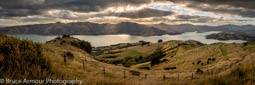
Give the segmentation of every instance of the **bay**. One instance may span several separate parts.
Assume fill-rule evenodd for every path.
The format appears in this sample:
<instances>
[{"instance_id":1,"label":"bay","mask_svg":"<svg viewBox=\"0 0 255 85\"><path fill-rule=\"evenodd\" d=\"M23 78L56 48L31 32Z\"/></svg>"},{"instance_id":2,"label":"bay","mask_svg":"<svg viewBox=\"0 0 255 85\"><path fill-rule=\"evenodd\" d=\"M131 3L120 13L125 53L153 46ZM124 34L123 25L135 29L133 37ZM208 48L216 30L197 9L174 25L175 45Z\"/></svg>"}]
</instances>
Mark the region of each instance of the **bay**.
<instances>
[{"instance_id":1,"label":"bay","mask_svg":"<svg viewBox=\"0 0 255 85\"><path fill-rule=\"evenodd\" d=\"M205 44L209 44L218 42L229 43L243 43L247 41L239 40L229 40L223 41L212 39L206 39L205 36L211 34L215 33L219 33L221 31L212 31L210 32L205 32L201 33L195 32L188 32L178 35L171 35L153 36L137 36L125 34L107 35L71 35L72 37L77 38L81 40L85 40L90 42L92 45L93 46L97 47L98 46L108 46L113 44L124 43L132 43L137 42L141 40L152 42L156 42L160 39L164 40L162 41L177 40L184 40L182 41L191 40L195 40ZM15 37L21 39L31 40L35 42L45 43L45 42L53 39L62 35L54 35L46 36L30 34L6 34L9 36Z\"/></svg>"}]
</instances>

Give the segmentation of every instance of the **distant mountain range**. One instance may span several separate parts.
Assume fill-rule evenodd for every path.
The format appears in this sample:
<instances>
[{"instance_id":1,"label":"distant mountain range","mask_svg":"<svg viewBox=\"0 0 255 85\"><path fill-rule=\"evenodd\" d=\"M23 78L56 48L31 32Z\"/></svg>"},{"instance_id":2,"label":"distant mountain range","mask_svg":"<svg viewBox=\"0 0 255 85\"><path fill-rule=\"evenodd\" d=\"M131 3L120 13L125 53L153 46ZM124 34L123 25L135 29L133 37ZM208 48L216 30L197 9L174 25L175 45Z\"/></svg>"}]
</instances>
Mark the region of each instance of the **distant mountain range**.
<instances>
[{"instance_id":1,"label":"distant mountain range","mask_svg":"<svg viewBox=\"0 0 255 85\"><path fill-rule=\"evenodd\" d=\"M206 26L196 25L186 24L176 25L160 24L155 24L157 25L153 25L151 26L165 31L176 32L182 33L185 32L191 32L195 31L202 32L215 31L219 31L231 33L246 34L251 36L255 36L255 26L251 25L245 25L241 26L228 24L229 25L213 26Z\"/></svg>"},{"instance_id":2,"label":"distant mountain range","mask_svg":"<svg viewBox=\"0 0 255 85\"><path fill-rule=\"evenodd\" d=\"M29 25L21 26L17 26L2 28L1 27L0 32L8 34L30 34L49 35L61 35L65 34L74 35L97 35L116 34L126 34L135 35L150 36L157 35L170 34L172 33L168 32L158 29L154 27L150 27L148 26L135 23L125 22L117 24L99 24L87 22L79 22L75 23L66 23L68 24L63 23L59 23L43 24Z\"/></svg>"},{"instance_id":3,"label":"distant mountain range","mask_svg":"<svg viewBox=\"0 0 255 85\"><path fill-rule=\"evenodd\" d=\"M243 34L239 34L235 33L236 34L226 33L222 33L224 32L220 33L212 34L206 36L206 39L210 39L225 40L243 40L253 42L255 41L255 36L251 36Z\"/></svg>"},{"instance_id":4,"label":"distant mountain range","mask_svg":"<svg viewBox=\"0 0 255 85\"><path fill-rule=\"evenodd\" d=\"M200 32L217 31L230 32L242 34L255 35L255 26L251 25L242 25L244 26L232 25L212 26L204 26L187 24L175 25L162 24L146 25L128 22L124 22L116 24L101 24L86 22L81 22L65 23L61 23L57 22L59 23L41 24L30 25L18 26L14 26L10 27L0 28L0 32L6 34L28 34L49 35L62 35L66 34L73 35L97 35L118 34L126 34L144 36L151 36L169 34L178 34L186 32L191 32L196 31Z\"/></svg>"}]
</instances>

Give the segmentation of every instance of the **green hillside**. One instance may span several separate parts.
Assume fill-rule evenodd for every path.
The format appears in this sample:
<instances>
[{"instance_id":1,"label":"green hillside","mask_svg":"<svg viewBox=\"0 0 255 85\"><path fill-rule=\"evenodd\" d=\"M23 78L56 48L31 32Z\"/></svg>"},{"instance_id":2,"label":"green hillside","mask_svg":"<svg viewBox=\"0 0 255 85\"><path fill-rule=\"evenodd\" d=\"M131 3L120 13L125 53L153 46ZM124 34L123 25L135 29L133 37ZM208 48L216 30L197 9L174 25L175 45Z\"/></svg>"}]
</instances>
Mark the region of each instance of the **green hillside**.
<instances>
[{"instance_id":1,"label":"green hillside","mask_svg":"<svg viewBox=\"0 0 255 85\"><path fill-rule=\"evenodd\" d=\"M81 41L71 37L59 38L50 42L42 44L43 43L36 43L26 40L20 40L0 35L0 71L0 78L31 78L42 79L46 78L59 79L79 79L84 80L82 84L87 85L143 85L147 84L154 85L167 85L171 84L184 85L190 84L213 85L220 85L218 84L227 85L252 85L254 82L254 68L255 43L247 43L243 44L231 43L233 44L218 43L207 45L192 40L186 41L169 41L158 43L152 43L145 45L141 45L137 43L129 43L133 45L127 47L119 48L111 48L109 51L105 50L100 54L96 55L97 51L95 51L91 54L82 48L69 42L80 43ZM114 61L119 61L123 64L131 65L126 67L112 63ZM113 55L118 55L115 57L108 57Z\"/></svg>"}]
</instances>

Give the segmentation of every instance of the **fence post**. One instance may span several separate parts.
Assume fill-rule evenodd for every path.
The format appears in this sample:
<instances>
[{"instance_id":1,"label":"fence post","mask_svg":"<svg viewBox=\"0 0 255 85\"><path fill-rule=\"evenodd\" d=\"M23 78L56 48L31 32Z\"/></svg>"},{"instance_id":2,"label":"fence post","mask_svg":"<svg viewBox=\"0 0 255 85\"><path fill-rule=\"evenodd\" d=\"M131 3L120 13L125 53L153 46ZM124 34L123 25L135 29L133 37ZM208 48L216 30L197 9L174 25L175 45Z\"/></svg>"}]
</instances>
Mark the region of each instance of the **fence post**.
<instances>
[{"instance_id":1,"label":"fence post","mask_svg":"<svg viewBox=\"0 0 255 85\"><path fill-rule=\"evenodd\" d=\"M105 73L105 67L103 67L103 72L105 78L106 71Z\"/></svg>"},{"instance_id":2,"label":"fence post","mask_svg":"<svg viewBox=\"0 0 255 85\"><path fill-rule=\"evenodd\" d=\"M205 71L203 74L203 75L205 79Z\"/></svg>"},{"instance_id":3,"label":"fence post","mask_svg":"<svg viewBox=\"0 0 255 85\"><path fill-rule=\"evenodd\" d=\"M64 62L66 65L66 55L64 55Z\"/></svg>"},{"instance_id":4,"label":"fence post","mask_svg":"<svg viewBox=\"0 0 255 85\"><path fill-rule=\"evenodd\" d=\"M126 78L126 74L124 70L123 75L124 73L124 78Z\"/></svg>"},{"instance_id":5,"label":"fence post","mask_svg":"<svg viewBox=\"0 0 255 85\"><path fill-rule=\"evenodd\" d=\"M177 81L179 81L179 73L178 76Z\"/></svg>"},{"instance_id":6,"label":"fence post","mask_svg":"<svg viewBox=\"0 0 255 85\"><path fill-rule=\"evenodd\" d=\"M55 50L53 51L54 57L56 57Z\"/></svg>"},{"instance_id":7,"label":"fence post","mask_svg":"<svg viewBox=\"0 0 255 85\"><path fill-rule=\"evenodd\" d=\"M85 61L82 61L83 65L83 69L85 69Z\"/></svg>"},{"instance_id":8,"label":"fence post","mask_svg":"<svg viewBox=\"0 0 255 85\"><path fill-rule=\"evenodd\" d=\"M145 81L147 78L147 74L145 74Z\"/></svg>"},{"instance_id":9,"label":"fence post","mask_svg":"<svg viewBox=\"0 0 255 85\"><path fill-rule=\"evenodd\" d=\"M207 75L210 75L210 71L207 67Z\"/></svg>"},{"instance_id":10,"label":"fence post","mask_svg":"<svg viewBox=\"0 0 255 85\"><path fill-rule=\"evenodd\" d=\"M163 80L165 80L166 76L165 78L165 73L163 76Z\"/></svg>"},{"instance_id":11,"label":"fence post","mask_svg":"<svg viewBox=\"0 0 255 85\"><path fill-rule=\"evenodd\" d=\"M213 77L213 70L211 68L211 74Z\"/></svg>"},{"instance_id":12,"label":"fence post","mask_svg":"<svg viewBox=\"0 0 255 85\"><path fill-rule=\"evenodd\" d=\"M191 82L193 79L193 72L191 76Z\"/></svg>"}]
</instances>

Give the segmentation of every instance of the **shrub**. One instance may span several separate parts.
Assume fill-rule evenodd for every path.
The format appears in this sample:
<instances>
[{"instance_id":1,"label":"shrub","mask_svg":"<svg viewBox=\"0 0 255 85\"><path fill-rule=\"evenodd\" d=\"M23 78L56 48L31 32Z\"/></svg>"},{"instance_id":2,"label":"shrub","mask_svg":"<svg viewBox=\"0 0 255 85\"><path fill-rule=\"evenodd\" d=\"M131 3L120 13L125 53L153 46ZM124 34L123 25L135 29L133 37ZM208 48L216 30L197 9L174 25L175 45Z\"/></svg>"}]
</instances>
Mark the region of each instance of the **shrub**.
<instances>
[{"instance_id":1,"label":"shrub","mask_svg":"<svg viewBox=\"0 0 255 85\"><path fill-rule=\"evenodd\" d=\"M69 38L71 36L69 35L64 35L61 37L65 38Z\"/></svg>"},{"instance_id":2,"label":"shrub","mask_svg":"<svg viewBox=\"0 0 255 85\"><path fill-rule=\"evenodd\" d=\"M74 57L73 53L69 52L64 52L64 56L65 56L70 59L73 59Z\"/></svg>"},{"instance_id":3,"label":"shrub","mask_svg":"<svg viewBox=\"0 0 255 85\"><path fill-rule=\"evenodd\" d=\"M133 75L138 76L141 74L139 71L132 70L128 71Z\"/></svg>"},{"instance_id":4,"label":"shrub","mask_svg":"<svg viewBox=\"0 0 255 85\"><path fill-rule=\"evenodd\" d=\"M59 36L54 39L61 39Z\"/></svg>"},{"instance_id":5,"label":"shrub","mask_svg":"<svg viewBox=\"0 0 255 85\"><path fill-rule=\"evenodd\" d=\"M92 54L91 53L92 51L92 47L90 43L91 42L89 42L82 40L81 43L81 48L88 53Z\"/></svg>"},{"instance_id":6,"label":"shrub","mask_svg":"<svg viewBox=\"0 0 255 85\"><path fill-rule=\"evenodd\" d=\"M176 67L165 67L164 70L172 70L176 69Z\"/></svg>"},{"instance_id":7,"label":"shrub","mask_svg":"<svg viewBox=\"0 0 255 85\"><path fill-rule=\"evenodd\" d=\"M163 42L163 41L164 40L160 39L159 38L158 43Z\"/></svg>"},{"instance_id":8,"label":"shrub","mask_svg":"<svg viewBox=\"0 0 255 85\"><path fill-rule=\"evenodd\" d=\"M125 67L130 67L131 65L135 65L137 63L136 58L129 57L125 57L127 58L124 58L123 62L122 62Z\"/></svg>"},{"instance_id":9,"label":"shrub","mask_svg":"<svg viewBox=\"0 0 255 85\"><path fill-rule=\"evenodd\" d=\"M148 67L140 67L137 69L149 70L151 69Z\"/></svg>"},{"instance_id":10,"label":"shrub","mask_svg":"<svg viewBox=\"0 0 255 85\"><path fill-rule=\"evenodd\" d=\"M151 62L151 66L153 66L159 63L160 63L160 58L158 57L154 57L156 58L153 58Z\"/></svg>"},{"instance_id":11,"label":"shrub","mask_svg":"<svg viewBox=\"0 0 255 85\"><path fill-rule=\"evenodd\" d=\"M165 56L161 50L161 48L159 48L149 56L149 60L151 60L151 66L155 65L161 62L160 59Z\"/></svg>"},{"instance_id":12,"label":"shrub","mask_svg":"<svg viewBox=\"0 0 255 85\"><path fill-rule=\"evenodd\" d=\"M143 58L144 57L140 55L139 58L139 60L142 60Z\"/></svg>"},{"instance_id":13,"label":"shrub","mask_svg":"<svg viewBox=\"0 0 255 85\"><path fill-rule=\"evenodd\" d=\"M196 72L196 74L203 74L205 72L203 71L202 71L199 67Z\"/></svg>"}]
</instances>

